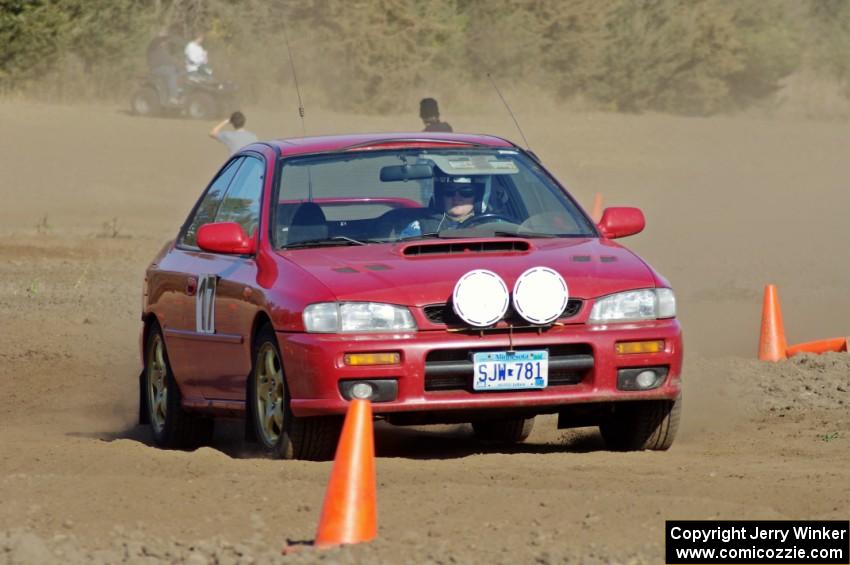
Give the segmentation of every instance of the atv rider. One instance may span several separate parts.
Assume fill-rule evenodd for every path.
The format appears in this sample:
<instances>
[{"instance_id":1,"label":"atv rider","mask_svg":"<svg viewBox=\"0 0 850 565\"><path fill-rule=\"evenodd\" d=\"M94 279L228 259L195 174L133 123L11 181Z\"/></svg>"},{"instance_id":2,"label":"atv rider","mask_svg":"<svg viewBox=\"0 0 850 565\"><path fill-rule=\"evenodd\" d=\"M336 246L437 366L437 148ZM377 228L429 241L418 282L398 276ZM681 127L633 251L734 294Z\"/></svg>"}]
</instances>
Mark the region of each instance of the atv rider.
<instances>
[{"instance_id":1,"label":"atv rider","mask_svg":"<svg viewBox=\"0 0 850 565\"><path fill-rule=\"evenodd\" d=\"M151 75L165 82L167 98L170 104L179 104L180 91L178 82L180 75L178 59L175 55L175 38L165 30L161 30L157 36L151 40L147 48L147 61Z\"/></svg>"},{"instance_id":2,"label":"atv rider","mask_svg":"<svg viewBox=\"0 0 850 565\"><path fill-rule=\"evenodd\" d=\"M185 60L185 66L187 74L202 72L208 69L208 54L205 48L203 47L204 35L201 33L186 45L184 50Z\"/></svg>"}]
</instances>

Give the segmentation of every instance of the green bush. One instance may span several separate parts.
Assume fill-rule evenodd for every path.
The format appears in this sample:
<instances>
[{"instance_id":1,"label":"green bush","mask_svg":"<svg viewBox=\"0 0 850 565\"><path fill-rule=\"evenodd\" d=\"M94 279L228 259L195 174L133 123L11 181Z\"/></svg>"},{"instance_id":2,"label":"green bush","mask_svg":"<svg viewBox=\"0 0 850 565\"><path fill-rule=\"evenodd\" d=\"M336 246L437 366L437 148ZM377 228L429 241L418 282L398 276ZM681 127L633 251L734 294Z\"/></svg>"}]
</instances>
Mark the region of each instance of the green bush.
<instances>
[{"instance_id":1,"label":"green bush","mask_svg":"<svg viewBox=\"0 0 850 565\"><path fill-rule=\"evenodd\" d=\"M0 0L0 88L7 92L24 85L28 85L35 79L41 78L54 67L58 61L65 43L64 29L67 23L67 14L57 8L55 4L49 0Z\"/></svg>"}]
</instances>

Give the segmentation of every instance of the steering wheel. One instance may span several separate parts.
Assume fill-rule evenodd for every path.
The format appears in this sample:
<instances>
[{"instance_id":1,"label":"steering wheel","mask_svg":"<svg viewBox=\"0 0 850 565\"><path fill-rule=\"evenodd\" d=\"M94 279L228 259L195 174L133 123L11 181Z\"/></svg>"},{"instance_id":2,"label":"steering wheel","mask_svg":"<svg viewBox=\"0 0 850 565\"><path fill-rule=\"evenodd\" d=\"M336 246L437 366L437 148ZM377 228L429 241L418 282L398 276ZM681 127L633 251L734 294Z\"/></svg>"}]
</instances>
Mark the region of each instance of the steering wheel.
<instances>
[{"instance_id":1,"label":"steering wheel","mask_svg":"<svg viewBox=\"0 0 850 565\"><path fill-rule=\"evenodd\" d=\"M516 224L516 222L504 215L493 213L485 213L477 216L473 216L461 223L459 227L465 228L479 225L484 223L497 222L503 222Z\"/></svg>"}]
</instances>

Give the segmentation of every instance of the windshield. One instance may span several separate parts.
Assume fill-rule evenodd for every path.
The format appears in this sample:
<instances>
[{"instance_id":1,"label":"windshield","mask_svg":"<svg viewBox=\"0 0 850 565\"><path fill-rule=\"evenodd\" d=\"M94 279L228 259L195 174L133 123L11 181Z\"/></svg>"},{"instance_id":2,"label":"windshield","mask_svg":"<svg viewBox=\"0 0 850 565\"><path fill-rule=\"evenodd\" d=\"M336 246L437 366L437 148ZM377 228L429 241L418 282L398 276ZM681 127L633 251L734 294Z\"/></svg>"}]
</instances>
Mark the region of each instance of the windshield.
<instances>
[{"instance_id":1,"label":"windshield","mask_svg":"<svg viewBox=\"0 0 850 565\"><path fill-rule=\"evenodd\" d=\"M516 150L492 149L399 149L291 158L283 161L277 189L277 207L273 214L273 238L276 247L300 247L318 245L355 245L427 238L460 238L505 236L538 237L596 237L594 227L572 200L535 161Z\"/></svg>"}]
</instances>

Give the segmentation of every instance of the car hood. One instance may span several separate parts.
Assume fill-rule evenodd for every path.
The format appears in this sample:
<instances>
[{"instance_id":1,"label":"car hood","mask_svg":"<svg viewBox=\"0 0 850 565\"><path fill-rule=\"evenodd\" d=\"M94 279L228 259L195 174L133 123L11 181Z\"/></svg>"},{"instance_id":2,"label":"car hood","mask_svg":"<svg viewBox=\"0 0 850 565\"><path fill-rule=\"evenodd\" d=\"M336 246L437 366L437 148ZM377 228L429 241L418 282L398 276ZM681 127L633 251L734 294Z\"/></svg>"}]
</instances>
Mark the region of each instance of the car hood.
<instances>
[{"instance_id":1,"label":"car hood","mask_svg":"<svg viewBox=\"0 0 850 565\"><path fill-rule=\"evenodd\" d=\"M591 238L559 239L428 240L397 244L313 248L279 251L280 256L298 266L317 279L333 293L337 300L385 302L415 306L447 302L458 279L472 269L487 269L500 275L510 289L523 271L536 266L546 266L559 272L565 279L571 297L589 299L629 289L654 287L656 280L652 271L636 254L609 240Z\"/></svg>"}]
</instances>

